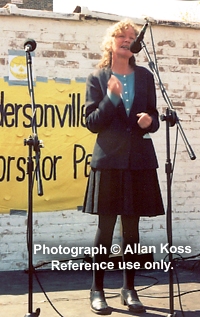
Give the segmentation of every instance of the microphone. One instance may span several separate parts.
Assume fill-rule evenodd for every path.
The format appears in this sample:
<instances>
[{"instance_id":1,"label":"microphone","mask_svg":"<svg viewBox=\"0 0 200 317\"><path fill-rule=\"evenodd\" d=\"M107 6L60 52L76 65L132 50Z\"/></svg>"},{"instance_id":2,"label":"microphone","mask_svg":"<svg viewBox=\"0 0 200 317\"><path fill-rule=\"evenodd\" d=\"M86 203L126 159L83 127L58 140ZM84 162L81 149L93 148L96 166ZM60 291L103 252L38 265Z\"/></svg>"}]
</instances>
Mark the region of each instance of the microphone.
<instances>
[{"instance_id":1,"label":"microphone","mask_svg":"<svg viewBox=\"0 0 200 317\"><path fill-rule=\"evenodd\" d=\"M24 46L25 52L30 52L34 51L37 45L35 41L36 40L31 39L27 39L24 43Z\"/></svg>"},{"instance_id":2,"label":"microphone","mask_svg":"<svg viewBox=\"0 0 200 317\"><path fill-rule=\"evenodd\" d=\"M143 41L144 35L148 26L148 23L146 23L142 28L140 32L136 38L131 44L130 47L130 51L133 53L138 53L142 48L141 43L142 39Z\"/></svg>"}]
</instances>

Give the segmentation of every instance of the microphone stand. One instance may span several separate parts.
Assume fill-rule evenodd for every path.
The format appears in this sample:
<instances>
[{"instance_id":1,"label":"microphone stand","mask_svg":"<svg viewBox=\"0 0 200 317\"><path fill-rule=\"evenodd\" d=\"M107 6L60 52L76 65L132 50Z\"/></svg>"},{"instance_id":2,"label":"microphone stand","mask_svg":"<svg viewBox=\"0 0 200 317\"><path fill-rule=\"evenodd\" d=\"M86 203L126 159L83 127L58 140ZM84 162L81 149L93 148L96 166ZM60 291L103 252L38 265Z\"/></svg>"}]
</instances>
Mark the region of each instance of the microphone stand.
<instances>
[{"instance_id":1,"label":"microphone stand","mask_svg":"<svg viewBox=\"0 0 200 317\"><path fill-rule=\"evenodd\" d=\"M32 134L29 138L24 140L24 145L29 147L27 152L29 153L27 163L28 185L28 244L28 267L29 283L28 306L28 312L24 317L35 317L39 316L40 312L39 308L36 309L36 312L33 312L33 275L34 269L32 261L33 257L33 232L32 228L33 224L33 213L32 215L33 209L33 175L34 167L32 154L34 149L35 153L36 167L35 166L36 178L38 187L38 195L41 196L43 195L43 191L41 178L39 161L40 157L40 148L44 146L42 146L42 142L38 140L37 132L36 119L36 110L34 98L33 82L32 73L32 61L30 51L34 50L30 49L26 51L27 73L29 89L29 93L31 98L32 106Z\"/></svg>"},{"instance_id":2,"label":"microphone stand","mask_svg":"<svg viewBox=\"0 0 200 317\"><path fill-rule=\"evenodd\" d=\"M173 317L177 315L174 311L173 280L173 257L170 249L172 245L172 209L171 188L172 172L172 167L170 155L170 127L172 127L176 124L184 142L187 151L191 160L195 160L196 157L189 143L181 126L180 122L164 87L159 76L158 70L156 69L155 65L150 56L145 44L143 40L141 42L141 47L144 51L146 55L149 62L149 67L154 74L159 84L163 97L167 104L166 115L161 115L161 120L166 122L166 161L165 170L167 177L167 211L166 215L167 219L167 235L168 239L169 261L170 265L169 274L169 291L170 299L169 303L170 307L170 312L166 317Z\"/></svg>"}]
</instances>

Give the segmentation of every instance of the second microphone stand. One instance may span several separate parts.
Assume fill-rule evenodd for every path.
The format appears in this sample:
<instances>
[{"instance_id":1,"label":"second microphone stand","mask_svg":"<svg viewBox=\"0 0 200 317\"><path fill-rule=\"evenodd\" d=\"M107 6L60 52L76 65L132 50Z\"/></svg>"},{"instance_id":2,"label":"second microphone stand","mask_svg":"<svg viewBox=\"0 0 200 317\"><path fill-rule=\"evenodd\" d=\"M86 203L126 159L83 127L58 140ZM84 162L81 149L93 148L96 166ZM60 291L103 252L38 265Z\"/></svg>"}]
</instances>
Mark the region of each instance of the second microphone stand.
<instances>
[{"instance_id":1,"label":"second microphone stand","mask_svg":"<svg viewBox=\"0 0 200 317\"><path fill-rule=\"evenodd\" d=\"M170 250L173 241L172 234L172 204L171 193L172 173L173 173L170 155L170 128L176 124L184 142L187 151L191 160L195 160L196 157L188 141L182 128L179 120L168 96L164 86L161 81L158 71L155 66L155 65L150 56L145 44L143 40L141 42L141 47L144 51L146 55L149 62L149 66L151 70L154 74L159 84L160 89L162 93L163 97L167 104L166 115L162 115L161 118L162 121L166 121L166 161L165 170L167 177L167 211L166 215L167 219L167 235L168 239L169 261L170 265L169 274L169 291L170 303L169 301L170 308L170 312L166 317L173 317L177 315L174 311L174 306L173 283L173 258L172 254Z\"/></svg>"},{"instance_id":2,"label":"second microphone stand","mask_svg":"<svg viewBox=\"0 0 200 317\"><path fill-rule=\"evenodd\" d=\"M28 152L27 168L28 180L28 242L27 240L28 248L28 269L29 283L28 306L28 313L23 317L38 317L40 313L40 309L38 307L34 313L33 311L33 275L34 271L33 264L33 220L33 187L34 179L33 174L35 169L37 183L38 187L38 195L41 196L43 195L43 191L40 172L40 167L39 163L40 155L40 149L42 146L42 142L38 140L37 132L36 115L36 110L34 98L33 82L32 73L32 59L30 53L31 49L26 51L27 73L29 89L29 93L31 98L32 106L32 135L28 139L24 140L24 145L28 147L29 151ZM36 164L34 169L33 156L33 150L35 153L35 158Z\"/></svg>"}]
</instances>

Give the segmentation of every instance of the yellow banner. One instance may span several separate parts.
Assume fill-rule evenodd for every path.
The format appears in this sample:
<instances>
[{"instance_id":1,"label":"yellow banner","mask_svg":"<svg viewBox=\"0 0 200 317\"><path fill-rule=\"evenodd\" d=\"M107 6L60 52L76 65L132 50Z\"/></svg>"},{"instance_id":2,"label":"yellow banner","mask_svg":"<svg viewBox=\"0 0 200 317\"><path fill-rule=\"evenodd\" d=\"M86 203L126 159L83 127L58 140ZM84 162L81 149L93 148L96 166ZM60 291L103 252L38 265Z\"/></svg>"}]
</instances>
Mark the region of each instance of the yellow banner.
<instances>
[{"instance_id":1,"label":"yellow banner","mask_svg":"<svg viewBox=\"0 0 200 317\"><path fill-rule=\"evenodd\" d=\"M38 138L43 141L44 146L41 150L40 167L44 196L38 196L37 191L37 183L34 179L33 200L33 211L50 211L72 209L82 206L87 179L90 169L89 165L95 136L86 129L85 124L84 110L85 94L85 82L78 81L60 82L53 80L36 80L34 89ZM27 210L28 206L28 190L27 159L29 155L29 146L24 144L32 134L32 111L31 100L27 85L13 85L4 79L0 79L1 95L0 120L0 195L0 212L8 212L11 210ZM35 152L33 152L33 162L35 167Z\"/></svg>"}]
</instances>

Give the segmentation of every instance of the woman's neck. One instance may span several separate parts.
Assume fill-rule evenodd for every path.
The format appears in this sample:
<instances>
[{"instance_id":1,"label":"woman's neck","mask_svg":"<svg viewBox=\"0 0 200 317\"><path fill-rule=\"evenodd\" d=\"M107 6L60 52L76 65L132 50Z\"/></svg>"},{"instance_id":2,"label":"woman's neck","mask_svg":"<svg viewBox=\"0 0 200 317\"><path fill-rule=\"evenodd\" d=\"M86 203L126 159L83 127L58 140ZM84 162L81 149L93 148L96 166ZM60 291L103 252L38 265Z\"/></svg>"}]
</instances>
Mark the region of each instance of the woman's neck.
<instances>
[{"instance_id":1,"label":"woman's neck","mask_svg":"<svg viewBox=\"0 0 200 317\"><path fill-rule=\"evenodd\" d=\"M126 75L129 74L133 72L133 68L129 65L129 61L124 60L120 61L119 60L116 62L112 62L111 68L113 72L120 74Z\"/></svg>"}]
</instances>

